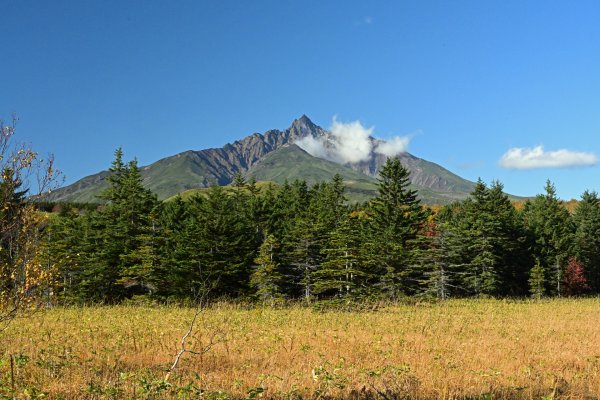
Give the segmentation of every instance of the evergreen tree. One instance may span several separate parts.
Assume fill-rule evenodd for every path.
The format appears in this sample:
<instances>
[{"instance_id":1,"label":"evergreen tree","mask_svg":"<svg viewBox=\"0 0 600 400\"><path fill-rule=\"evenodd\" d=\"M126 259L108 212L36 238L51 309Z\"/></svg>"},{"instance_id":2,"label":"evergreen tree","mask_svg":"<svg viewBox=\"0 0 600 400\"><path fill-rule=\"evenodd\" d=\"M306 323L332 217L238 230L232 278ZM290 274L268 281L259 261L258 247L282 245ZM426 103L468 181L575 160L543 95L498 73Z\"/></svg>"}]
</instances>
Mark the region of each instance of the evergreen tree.
<instances>
[{"instance_id":1,"label":"evergreen tree","mask_svg":"<svg viewBox=\"0 0 600 400\"><path fill-rule=\"evenodd\" d=\"M83 302L90 301L97 302L116 301L123 298L124 294L122 286L116 283L120 276L119 269L120 247L124 236L115 237L116 229L109 229L109 224L100 211L93 211L81 218L80 231L79 271L76 275L78 279L71 290L72 296Z\"/></svg>"},{"instance_id":2,"label":"evergreen tree","mask_svg":"<svg viewBox=\"0 0 600 400\"><path fill-rule=\"evenodd\" d=\"M283 297L311 299L359 299L374 295L390 297L423 294L441 299L474 295L513 296L553 294L579 294L586 291L587 281L595 291L600 284L599 246L600 242L600 201L594 192L585 192L572 218L556 196L553 185L548 181L545 193L526 203L522 212L517 211L497 181L488 186L480 180L467 200L444 207L436 214L422 207L414 190L410 189L409 173L397 159L389 159L381 169L378 196L368 205L348 205L342 176L307 187L305 180L259 190L254 180L246 181L241 174L236 175L231 188L213 187L206 192L184 200L180 197L162 204L145 188L136 161L124 163L122 151L118 148L108 176L109 188L101 196L107 203L85 213L67 208L46 229L47 242L42 248L48 269L58 267L61 276L59 287L64 300L118 302L134 295L151 295L159 299L172 298L183 299L195 298L206 284L213 287L211 295L233 297L254 295L269 304ZM0 189L7 192L0 213L3 225L1 262L16 262L15 251L22 245L14 240L8 221L17 217L25 195L18 182L5 178L0 183ZM569 258L575 254L581 262Z\"/></svg>"},{"instance_id":3,"label":"evergreen tree","mask_svg":"<svg viewBox=\"0 0 600 400\"><path fill-rule=\"evenodd\" d=\"M151 287L147 285L148 277L154 271L149 271L148 261L141 263L141 253L148 253L147 244L155 230L151 216L158 203L156 196L143 186L139 169L135 160L125 164L122 159L122 150L118 148L108 176L109 188L100 196L109 202L102 209L87 216L86 227L87 231L84 235L85 264L81 289L91 299L114 302L133 294L149 293ZM154 261L150 264L154 266L159 263ZM154 250L153 255L159 253Z\"/></svg>"},{"instance_id":4,"label":"evergreen tree","mask_svg":"<svg viewBox=\"0 0 600 400\"><path fill-rule=\"evenodd\" d=\"M162 235L163 239L159 250L160 264L155 271L157 279L161 282L157 289L157 294L166 297L172 296L180 298L184 298L190 293L186 283L189 282L186 268L181 266L185 265L182 260L189 260L189 254L182 254L182 249L186 244L188 239L185 234L185 228L188 217L187 207L181 196L177 196L174 200L168 202L164 202L158 215L159 225L162 229Z\"/></svg>"},{"instance_id":5,"label":"evergreen tree","mask_svg":"<svg viewBox=\"0 0 600 400\"><path fill-rule=\"evenodd\" d=\"M489 189L488 208L494 222L491 226L496 228L495 236L497 240L494 247L498 255L499 264L497 269L499 282L498 293L504 295L512 295L521 296L526 294L528 289L526 284L529 267L534 261L529 252L530 243L528 243L523 220L508 197L503 191L504 187L499 181L493 181Z\"/></svg>"},{"instance_id":6,"label":"evergreen tree","mask_svg":"<svg viewBox=\"0 0 600 400\"><path fill-rule=\"evenodd\" d=\"M461 277L464 264L460 264L460 254L463 247L463 238L453 226L447 222L437 221L431 219L428 224L428 229L425 235L422 244L426 246L422 251L418 252L416 257L422 269L422 274L421 283L423 287L423 294L430 297L434 297L441 300L445 300L461 293Z\"/></svg>"},{"instance_id":7,"label":"evergreen tree","mask_svg":"<svg viewBox=\"0 0 600 400\"><path fill-rule=\"evenodd\" d=\"M271 233L285 241L286 237L290 236L290 232L293 228L296 218L304 213L308 205L308 190L306 182L297 180L291 185L286 180L279 190L275 191L271 186L265 194L265 205L269 211L269 215L266 219L265 230Z\"/></svg>"},{"instance_id":8,"label":"evergreen tree","mask_svg":"<svg viewBox=\"0 0 600 400\"><path fill-rule=\"evenodd\" d=\"M208 281L208 277L204 273L203 265L204 247L200 245L205 235L203 228L205 198L199 195L194 195L185 202L180 197L165 205L162 219L165 230L165 246L163 252L163 262L162 269L166 278L167 294L182 299L189 298L194 299L201 294L200 290Z\"/></svg>"},{"instance_id":9,"label":"evergreen tree","mask_svg":"<svg viewBox=\"0 0 600 400\"><path fill-rule=\"evenodd\" d=\"M242 174L238 172L235 175L233 181L231 185L233 190L233 203L234 209L232 210L236 215L237 219L242 219L246 217L246 208L248 204L249 197L247 189L247 183L245 179Z\"/></svg>"},{"instance_id":10,"label":"evergreen tree","mask_svg":"<svg viewBox=\"0 0 600 400\"><path fill-rule=\"evenodd\" d=\"M444 230L453 234L449 237L461 238L455 242L456 265L460 265L460 280L456 282L457 288L461 288L466 295L508 295L524 295L528 288L523 284L527 279L529 256L527 250L526 236L520 217L503 190L503 186L498 182L493 182L489 188L479 179L469 198L462 202L444 208L438 217L439 221L445 223Z\"/></svg>"},{"instance_id":11,"label":"evergreen tree","mask_svg":"<svg viewBox=\"0 0 600 400\"><path fill-rule=\"evenodd\" d=\"M349 297L356 298L365 295L368 289L369 274L367 273L362 255L362 240L364 229L360 221L360 213L352 213L341 219L336 228L328 234L327 242L322 251L326 257L320 268L315 272L313 277L314 281L313 286L314 293L323 297Z\"/></svg>"},{"instance_id":12,"label":"evergreen tree","mask_svg":"<svg viewBox=\"0 0 600 400\"><path fill-rule=\"evenodd\" d=\"M296 218L295 222L285 240L286 259L288 268L283 269L287 284L294 286L288 287L288 291L293 297L299 296L303 297L305 301L309 302L312 298L313 274L321 264L322 258L321 250L322 246L321 237L316 234L315 227L309 214L305 214ZM300 292L295 288L301 288Z\"/></svg>"},{"instance_id":13,"label":"evergreen tree","mask_svg":"<svg viewBox=\"0 0 600 400\"><path fill-rule=\"evenodd\" d=\"M257 258L255 259L256 267L250 278L250 283L256 292L256 296L264 302L273 305L275 301L282 298L281 284L282 276L279 270L279 264L277 261L277 252L281 245L273 235L268 235L259 249Z\"/></svg>"},{"instance_id":14,"label":"evergreen tree","mask_svg":"<svg viewBox=\"0 0 600 400\"><path fill-rule=\"evenodd\" d=\"M499 229L499 224L490 205L490 192L486 185L479 179L470 197L463 205L464 214L463 225L465 229L465 236L468 264L464 279L466 285L472 293L489 295L496 294L500 285L499 278L499 272L501 256L496 249L501 239L498 237Z\"/></svg>"},{"instance_id":15,"label":"evergreen tree","mask_svg":"<svg viewBox=\"0 0 600 400\"><path fill-rule=\"evenodd\" d=\"M21 189L22 183L11 168L4 168L0 177L0 268L7 270L2 272L2 276L9 275L19 258L19 247L22 237L22 230L25 224L28 211L26 198L27 190ZM2 286L7 286L6 290L11 291L10 284L2 282ZM8 282L12 279L6 276Z\"/></svg>"},{"instance_id":16,"label":"evergreen tree","mask_svg":"<svg viewBox=\"0 0 600 400\"><path fill-rule=\"evenodd\" d=\"M571 217L562 203L556 196L556 190L551 182L547 181L545 188L545 194L536 196L534 200L526 202L523 212L524 222L533 242L532 253L541 263L548 275L549 292L560 295L562 291L561 286L567 261L572 253L575 228Z\"/></svg>"},{"instance_id":17,"label":"evergreen tree","mask_svg":"<svg viewBox=\"0 0 600 400\"><path fill-rule=\"evenodd\" d=\"M81 281L81 235L83 228L81 221L84 219L78 216L76 212L72 206L64 206L56 218L51 219L46 231L46 239L45 243L47 255L49 259L48 263L54 265L57 269L59 281L58 286L58 294L62 300L69 302L77 302L82 300L77 294L77 290L78 286Z\"/></svg>"},{"instance_id":18,"label":"evergreen tree","mask_svg":"<svg viewBox=\"0 0 600 400\"><path fill-rule=\"evenodd\" d=\"M162 234L162 228L159 223L158 216L160 212L158 206L149 212L147 225L144 225L135 238L135 244L129 252L122 255L121 260L124 265L120 278L118 282L129 288L131 293L152 295L158 292L165 291L162 287L164 275L162 275L161 266L162 265L161 254L164 238Z\"/></svg>"},{"instance_id":19,"label":"evergreen tree","mask_svg":"<svg viewBox=\"0 0 600 400\"><path fill-rule=\"evenodd\" d=\"M292 297L302 297L308 302L312 297L312 275L320 266L323 259L322 250L327 234L335 226L335 216L331 211L332 198L328 195L327 184L317 184L309 189L305 181L296 181L291 185L284 185L278 195L273 208L273 215L281 219L276 224L269 224L277 230L282 240L283 259L282 272L286 284L283 290Z\"/></svg>"},{"instance_id":20,"label":"evergreen tree","mask_svg":"<svg viewBox=\"0 0 600 400\"><path fill-rule=\"evenodd\" d=\"M247 292L249 285L249 279L252 262L255 257L255 251L252 230L245 215L241 210L237 210L234 200L219 186L212 186L209 191L206 199L198 203L199 207L196 210L197 226L191 228L197 230L197 237L192 239L198 251L198 284L202 282L209 282L213 287L214 295L226 295L237 296Z\"/></svg>"},{"instance_id":21,"label":"evergreen tree","mask_svg":"<svg viewBox=\"0 0 600 400\"><path fill-rule=\"evenodd\" d=\"M581 261L585 269L588 282L594 293L600 293L600 200L596 192L585 191L582 196L574 213L573 219L576 229L574 243L576 258Z\"/></svg>"},{"instance_id":22,"label":"evergreen tree","mask_svg":"<svg viewBox=\"0 0 600 400\"><path fill-rule=\"evenodd\" d=\"M389 158L379 172L378 196L371 203L372 227L372 236L371 247L369 251L372 263L378 266L380 278L377 286L389 297L396 297L414 292L417 282L410 277L414 272L411 256L411 248L426 220L426 216L420 204L416 191L410 189L409 172L401 163L398 158Z\"/></svg>"},{"instance_id":23,"label":"evergreen tree","mask_svg":"<svg viewBox=\"0 0 600 400\"><path fill-rule=\"evenodd\" d=\"M254 177L252 177L246 185L248 193L248 197L246 201L245 208L246 217L254 236L254 246L259 247L264 240L264 236L267 231L267 216L270 211L269 206L271 204L264 200L266 196L261 196L261 194Z\"/></svg>"},{"instance_id":24,"label":"evergreen tree","mask_svg":"<svg viewBox=\"0 0 600 400\"><path fill-rule=\"evenodd\" d=\"M537 260L534 267L531 269L529 279L528 281L530 289L530 293L532 297L536 299L540 299L545 293L545 273L544 268L538 260Z\"/></svg>"}]
</instances>

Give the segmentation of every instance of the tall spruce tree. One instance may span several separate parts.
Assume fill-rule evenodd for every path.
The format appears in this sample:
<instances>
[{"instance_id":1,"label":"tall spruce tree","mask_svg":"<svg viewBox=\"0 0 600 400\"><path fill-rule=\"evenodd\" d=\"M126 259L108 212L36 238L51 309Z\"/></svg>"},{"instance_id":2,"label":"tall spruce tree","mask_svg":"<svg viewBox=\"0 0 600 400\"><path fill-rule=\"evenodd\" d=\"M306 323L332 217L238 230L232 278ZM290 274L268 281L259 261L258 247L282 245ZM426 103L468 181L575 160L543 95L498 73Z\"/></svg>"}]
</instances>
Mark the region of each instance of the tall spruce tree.
<instances>
[{"instance_id":1,"label":"tall spruce tree","mask_svg":"<svg viewBox=\"0 0 600 400\"><path fill-rule=\"evenodd\" d=\"M247 292L249 288L249 278L252 264L255 257L255 250L252 229L243 211L235 203L236 199L228 195L222 187L218 186L211 187L205 200L200 203L197 216L199 225L197 229L199 234L195 242L199 252L199 274L200 282L209 282L215 295L221 295L238 296Z\"/></svg>"},{"instance_id":2,"label":"tall spruce tree","mask_svg":"<svg viewBox=\"0 0 600 400\"><path fill-rule=\"evenodd\" d=\"M388 159L379 172L378 195L371 203L370 211L372 218L371 226L373 239L371 243L370 256L374 264L378 266L380 278L378 284L382 292L389 297L396 297L414 292L419 284L410 276L415 273L414 262L411 258L412 247L426 221L426 215L420 203L415 190L410 189L409 171L402 164L398 157Z\"/></svg>"},{"instance_id":3,"label":"tall spruce tree","mask_svg":"<svg viewBox=\"0 0 600 400\"><path fill-rule=\"evenodd\" d=\"M467 245L468 268L464 278L466 285L474 294L495 294L500 284L498 270L501 256L494 250L499 238L497 237L499 225L493 216L489 206L489 188L479 179L470 197L463 205L465 219L463 221L465 230Z\"/></svg>"},{"instance_id":4,"label":"tall spruce tree","mask_svg":"<svg viewBox=\"0 0 600 400\"><path fill-rule=\"evenodd\" d=\"M361 220L363 219L359 212L353 212L344 216L333 230L328 233L325 246L321 252L326 256L320 267L314 274L314 293L322 297L359 298L369 294L369 274L365 267L362 244L365 232L364 225Z\"/></svg>"},{"instance_id":5,"label":"tall spruce tree","mask_svg":"<svg viewBox=\"0 0 600 400\"><path fill-rule=\"evenodd\" d=\"M444 300L464 293L461 280L465 264L461 264L460 254L464 244L462 236L452 223L444 222L449 216L451 206L443 210L442 219L438 220L431 218L428 225L428 229L421 242L423 249L417 253L417 261L421 267L422 273L421 282L423 295Z\"/></svg>"},{"instance_id":6,"label":"tall spruce tree","mask_svg":"<svg viewBox=\"0 0 600 400\"><path fill-rule=\"evenodd\" d=\"M548 180L545 187L545 194L537 195L533 201L526 202L523 212L525 226L529 233L533 244L531 251L532 255L538 259L548 276L548 293L562 295L562 283L568 260L573 250L573 243L575 227L568 211L557 197L554 185Z\"/></svg>"},{"instance_id":7,"label":"tall spruce tree","mask_svg":"<svg viewBox=\"0 0 600 400\"><path fill-rule=\"evenodd\" d=\"M313 284L313 274L320 266L322 259L321 251L323 243L323 237L319 235L321 231L313 223L315 215L306 212L294 218L294 223L285 238L286 262L288 268L284 268L284 274L288 285L288 291L293 297L300 296L309 303L313 296L312 290Z\"/></svg>"},{"instance_id":8,"label":"tall spruce tree","mask_svg":"<svg viewBox=\"0 0 600 400\"><path fill-rule=\"evenodd\" d=\"M110 187L100 196L108 202L103 208L87 216L84 249L86 262L81 289L92 299L110 302L114 302L135 294L141 294L150 292L149 277L154 272L149 268L159 262L148 263L147 257L140 258L140 252L149 252L143 248L154 232L151 217L154 209L158 204L156 196L143 186L141 175L135 159L126 164L122 160L123 153L120 148L115 151L115 158L109 171L108 181ZM152 256L159 253L155 251Z\"/></svg>"},{"instance_id":9,"label":"tall spruce tree","mask_svg":"<svg viewBox=\"0 0 600 400\"><path fill-rule=\"evenodd\" d=\"M458 264L462 264L459 285L467 295L524 295L528 288L523 283L527 276L529 261L526 245L526 236L519 216L507 196L503 192L503 186L498 182L493 182L489 189L483 181L479 180L469 198L455 206L452 211L447 213L446 222L451 224L446 228L454 232L454 236L461 238L458 249L459 260Z\"/></svg>"},{"instance_id":10,"label":"tall spruce tree","mask_svg":"<svg viewBox=\"0 0 600 400\"><path fill-rule=\"evenodd\" d=\"M159 225L162 229L163 240L160 249L160 264L156 270L156 276L161 282L158 286L157 294L162 297L172 297L181 299L191 295L191 291L189 285L190 280L189 273L188 262L192 256L188 250L190 250L190 241L187 235L186 226L189 218L188 207L189 202L184 202L181 196L177 196L173 201L164 202L159 214Z\"/></svg>"},{"instance_id":11,"label":"tall spruce tree","mask_svg":"<svg viewBox=\"0 0 600 400\"><path fill-rule=\"evenodd\" d=\"M203 294L202 289L215 283L216 276L212 276L213 282L208 282L209 278L203 261L206 248L200 244L206 235L204 231L204 213L206 200L203 196L196 194L184 202L181 198L177 199L173 203L166 206L164 215L166 235L166 247L163 267L171 287L170 293L177 298L189 298L194 299Z\"/></svg>"},{"instance_id":12,"label":"tall spruce tree","mask_svg":"<svg viewBox=\"0 0 600 400\"><path fill-rule=\"evenodd\" d=\"M499 284L497 293L503 295L521 296L526 294L528 289L526 283L529 267L534 261L529 252L530 244L527 240L527 236L521 215L519 214L509 198L503 190L504 186L498 181L493 181L489 189L488 208L494 222L497 241L494 246L498 256L499 262L497 270Z\"/></svg>"},{"instance_id":13,"label":"tall spruce tree","mask_svg":"<svg viewBox=\"0 0 600 400\"><path fill-rule=\"evenodd\" d=\"M152 294L157 288L156 272L160 262L161 228L158 221L159 209L159 204L154 194L143 186L142 179L136 159L128 163L123 177L121 191L126 200L119 204L111 203L108 207L115 206L126 226L126 230L130 240L120 258L122 263L119 282L128 289L129 294Z\"/></svg>"}]
</instances>

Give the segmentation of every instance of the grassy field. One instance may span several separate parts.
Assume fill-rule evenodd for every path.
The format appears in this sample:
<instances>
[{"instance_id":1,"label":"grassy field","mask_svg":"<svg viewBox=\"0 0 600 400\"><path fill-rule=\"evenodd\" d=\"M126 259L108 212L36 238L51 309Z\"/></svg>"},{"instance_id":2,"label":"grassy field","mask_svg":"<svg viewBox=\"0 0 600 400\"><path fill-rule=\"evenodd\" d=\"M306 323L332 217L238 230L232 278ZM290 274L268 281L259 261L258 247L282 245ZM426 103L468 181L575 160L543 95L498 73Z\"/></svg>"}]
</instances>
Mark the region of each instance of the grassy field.
<instances>
[{"instance_id":1,"label":"grassy field","mask_svg":"<svg viewBox=\"0 0 600 400\"><path fill-rule=\"evenodd\" d=\"M600 398L600 299L530 302L480 300L393 306L362 312L319 312L299 307L283 309L247 309L230 305L215 306L204 312L187 344L190 349L198 351L212 342L213 346L202 355L185 354L172 374L167 373L194 312L190 309L171 307L103 307L55 309L14 321L0 336L0 398L97 399L124 398L432 398L512 398L535 399L568 398Z\"/></svg>"}]
</instances>

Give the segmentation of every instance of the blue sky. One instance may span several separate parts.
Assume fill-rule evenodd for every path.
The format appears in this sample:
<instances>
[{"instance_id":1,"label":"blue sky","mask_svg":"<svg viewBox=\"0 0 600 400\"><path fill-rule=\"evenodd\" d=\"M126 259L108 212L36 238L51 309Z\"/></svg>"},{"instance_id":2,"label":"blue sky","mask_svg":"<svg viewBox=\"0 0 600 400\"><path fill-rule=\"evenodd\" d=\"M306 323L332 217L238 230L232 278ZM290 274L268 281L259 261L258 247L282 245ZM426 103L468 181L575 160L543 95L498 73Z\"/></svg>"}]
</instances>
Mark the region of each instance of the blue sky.
<instances>
[{"instance_id":1,"label":"blue sky","mask_svg":"<svg viewBox=\"0 0 600 400\"><path fill-rule=\"evenodd\" d=\"M127 158L137 157L142 166L184 150L217 147L255 132L285 128L303 113L323 127L332 126L334 116L344 124L357 120L377 137L409 136L408 152L439 164L468 179L500 180L510 194L529 195L541 192L547 177L554 181L560 198L577 198L586 189L599 190L600 110L600 2L594 1L288 1L33 1L1 0L3 20L0 30L2 45L0 115L6 120L14 111L19 117L18 136L42 153L52 152L69 183L110 166L115 147L122 146Z\"/></svg>"}]
</instances>

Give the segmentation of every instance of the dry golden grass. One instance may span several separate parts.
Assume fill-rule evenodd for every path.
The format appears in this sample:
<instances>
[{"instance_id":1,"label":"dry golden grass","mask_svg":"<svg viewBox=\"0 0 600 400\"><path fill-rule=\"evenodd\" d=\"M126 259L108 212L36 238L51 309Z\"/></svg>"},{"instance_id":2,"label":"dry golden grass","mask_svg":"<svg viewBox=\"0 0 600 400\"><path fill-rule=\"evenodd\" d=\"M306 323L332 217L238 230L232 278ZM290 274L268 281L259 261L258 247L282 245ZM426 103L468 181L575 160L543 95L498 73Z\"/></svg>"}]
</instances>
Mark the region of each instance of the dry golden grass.
<instances>
[{"instance_id":1,"label":"dry golden grass","mask_svg":"<svg viewBox=\"0 0 600 400\"><path fill-rule=\"evenodd\" d=\"M0 393L8 398L34 398L39 395L54 399L109 398L322 398L521 398L527 399L556 398L600 398L600 299L529 302L482 300L460 300L441 303L391 306L374 312L317 312L301 307L282 309L246 309L229 305L222 305L206 310L188 346L198 350L214 332L222 332L226 337L202 357L186 353L176 371L165 381L166 372L178 349L179 342L193 314L193 310L173 307L103 307L55 309L16 321L0 337Z\"/></svg>"}]
</instances>

